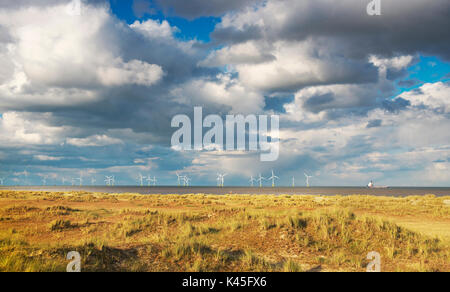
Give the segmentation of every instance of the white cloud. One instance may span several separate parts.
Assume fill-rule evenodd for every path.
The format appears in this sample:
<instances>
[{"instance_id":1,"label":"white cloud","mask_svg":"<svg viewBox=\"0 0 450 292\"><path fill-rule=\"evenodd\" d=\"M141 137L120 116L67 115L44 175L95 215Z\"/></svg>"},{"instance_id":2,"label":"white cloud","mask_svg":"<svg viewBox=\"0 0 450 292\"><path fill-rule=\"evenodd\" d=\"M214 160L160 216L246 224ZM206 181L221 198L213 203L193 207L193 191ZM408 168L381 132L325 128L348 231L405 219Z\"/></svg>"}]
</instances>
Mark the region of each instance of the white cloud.
<instances>
[{"instance_id":1,"label":"white cloud","mask_svg":"<svg viewBox=\"0 0 450 292\"><path fill-rule=\"evenodd\" d=\"M227 66L231 65L248 64L256 64L271 61L275 58L273 55L265 53L257 46L255 42L246 42L246 43L234 45L232 46L223 48L217 51L212 52L206 59L199 63L200 66L211 67Z\"/></svg>"},{"instance_id":2,"label":"white cloud","mask_svg":"<svg viewBox=\"0 0 450 292\"><path fill-rule=\"evenodd\" d=\"M116 21L109 13L108 9L102 6L97 7L85 5L81 16L70 16L66 13L64 4L45 8L31 7L13 10L0 10L0 26L6 27L11 37L11 41L2 47L0 43L0 64L3 65L0 71L0 91L0 106L10 103L34 104L69 105L95 101L100 99L97 90L104 87L111 87L125 85L135 85L152 86L161 80L164 74L161 66L134 59L124 61L120 39L122 34L126 34L129 29Z\"/></svg>"},{"instance_id":3,"label":"white cloud","mask_svg":"<svg viewBox=\"0 0 450 292\"><path fill-rule=\"evenodd\" d=\"M168 21L165 20L161 22L157 20L148 19L148 20L140 22L141 21L136 21L130 25L131 28L139 32L147 37L158 41L162 39L173 39L174 33L178 32L179 29L170 25Z\"/></svg>"},{"instance_id":4,"label":"white cloud","mask_svg":"<svg viewBox=\"0 0 450 292\"><path fill-rule=\"evenodd\" d=\"M124 142L119 139L113 138L106 135L96 135L85 138L68 138L66 142L67 142L67 144L79 147L96 147L112 145L117 144L124 144L122 143Z\"/></svg>"},{"instance_id":5,"label":"white cloud","mask_svg":"<svg viewBox=\"0 0 450 292\"><path fill-rule=\"evenodd\" d=\"M438 110L446 114L450 113L450 87L449 83L438 82L436 83L431 83L425 84L418 89L420 90L415 90L403 93L401 96L403 98L410 101L412 106L425 106L431 109Z\"/></svg>"},{"instance_id":6,"label":"white cloud","mask_svg":"<svg viewBox=\"0 0 450 292\"><path fill-rule=\"evenodd\" d=\"M0 119L0 139L2 146L15 146L19 145L23 146L38 145L52 145L57 144L60 142L65 130L64 127L53 127L46 124L40 120L30 120L25 114L16 112L5 112ZM43 115L48 117L52 114L43 114Z\"/></svg>"},{"instance_id":7,"label":"white cloud","mask_svg":"<svg viewBox=\"0 0 450 292\"><path fill-rule=\"evenodd\" d=\"M261 112L264 106L264 97L259 91L253 90L240 83L238 79L232 78L231 74L221 74L216 76L216 80L195 79L173 90L172 91L172 96L177 102L194 105L200 105L216 107L223 105L228 106L231 110L232 113L256 113Z\"/></svg>"},{"instance_id":8,"label":"white cloud","mask_svg":"<svg viewBox=\"0 0 450 292\"><path fill-rule=\"evenodd\" d=\"M145 86L149 86L154 84L161 80L164 74L160 66L149 64L141 61L135 60L125 63L120 59L115 61L117 65L113 67L107 67L99 68L97 72L100 81L103 85L108 86L117 86L129 84L133 84Z\"/></svg>"},{"instance_id":9,"label":"white cloud","mask_svg":"<svg viewBox=\"0 0 450 292\"><path fill-rule=\"evenodd\" d=\"M341 57L333 51L329 44L310 40L296 42L286 41L279 41L269 44L265 41L252 41L245 44L239 44L227 47L211 55L200 64L209 66L231 64L238 74L242 83L257 90L272 91L290 91L303 87L313 85L345 83L357 83L363 80L376 80L376 71L374 67L371 68L367 61L359 61Z\"/></svg>"},{"instance_id":10,"label":"white cloud","mask_svg":"<svg viewBox=\"0 0 450 292\"><path fill-rule=\"evenodd\" d=\"M51 156L45 155L35 155L34 158L40 161L59 161L63 159L64 158Z\"/></svg>"}]
</instances>

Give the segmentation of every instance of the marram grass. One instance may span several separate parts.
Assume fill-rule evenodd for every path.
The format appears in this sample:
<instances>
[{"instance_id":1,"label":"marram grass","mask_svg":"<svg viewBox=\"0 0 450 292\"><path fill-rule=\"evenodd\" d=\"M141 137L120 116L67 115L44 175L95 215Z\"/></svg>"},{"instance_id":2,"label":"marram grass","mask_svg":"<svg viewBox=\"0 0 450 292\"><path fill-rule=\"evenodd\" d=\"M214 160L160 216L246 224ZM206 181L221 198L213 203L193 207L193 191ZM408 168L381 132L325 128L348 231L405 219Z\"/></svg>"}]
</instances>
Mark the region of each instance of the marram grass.
<instances>
[{"instance_id":1,"label":"marram grass","mask_svg":"<svg viewBox=\"0 0 450 292\"><path fill-rule=\"evenodd\" d=\"M65 271L68 263L66 256L71 250L81 253L83 271L269 271L292 272L315 271L365 271L368 264L367 253L375 251L381 254L381 271L450 271L450 213L449 198L437 198L433 196L397 198L387 197L353 196L319 197L315 196L185 195L163 195L147 196L135 194L113 195L81 192L76 193L13 192L0 191L0 271Z\"/></svg>"}]
</instances>

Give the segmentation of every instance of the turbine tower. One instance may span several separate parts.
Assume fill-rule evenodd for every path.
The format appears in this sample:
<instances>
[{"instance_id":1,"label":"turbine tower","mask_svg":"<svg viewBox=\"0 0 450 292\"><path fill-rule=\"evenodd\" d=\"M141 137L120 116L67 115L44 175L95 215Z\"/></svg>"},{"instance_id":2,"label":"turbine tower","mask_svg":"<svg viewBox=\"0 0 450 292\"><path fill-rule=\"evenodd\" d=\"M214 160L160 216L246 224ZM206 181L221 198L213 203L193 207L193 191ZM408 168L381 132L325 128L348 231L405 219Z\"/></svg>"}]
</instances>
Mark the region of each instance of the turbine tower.
<instances>
[{"instance_id":1,"label":"turbine tower","mask_svg":"<svg viewBox=\"0 0 450 292\"><path fill-rule=\"evenodd\" d=\"M3 186L4 184L4 182L6 178L0 178L0 185Z\"/></svg>"},{"instance_id":2,"label":"turbine tower","mask_svg":"<svg viewBox=\"0 0 450 292\"><path fill-rule=\"evenodd\" d=\"M259 182L259 186L261 189L263 185L261 184L263 184L263 180L265 180L264 176L263 178L261 174L259 174L259 178L256 180Z\"/></svg>"},{"instance_id":3,"label":"turbine tower","mask_svg":"<svg viewBox=\"0 0 450 292\"><path fill-rule=\"evenodd\" d=\"M43 175L42 182L43 186L46 186L47 182L47 180L48 176L46 174L44 177Z\"/></svg>"},{"instance_id":4,"label":"turbine tower","mask_svg":"<svg viewBox=\"0 0 450 292\"><path fill-rule=\"evenodd\" d=\"M310 178L313 178L313 176L309 176L308 174L304 173L304 174L306 178L306 185L309 189L310 186L309 181Z\"/></svg>"},{"instance_id":5,"label":"turbine tower","mask_svg":"<svg viewBox=\"0 0 450 292\"><path fill-rule=\"evenodd\" d=\"M96 182L96 179L95 178L91 178L91 185L93 185L94 186Z\"/></svg>"},{"instance_id":6,"label":"turbine tower","mask_svg":"<svg viewBox=\"0 0 450 292\"><path fill-rule=\"evenodd\" d=\"M62 177L62 185L64 186L66 183L66 178L64 177Z\"/></svg>"},{"instance_id":7,"label":"turbine tower","mask_svg":"<svg viewBox=\"0 0 450 292\"><path fill-rule=\"evenodd\" d=\"M189 187L191 179L189 177L185 176L183 178L184 182L184 186L185 186Z\"/></svg>"},{"instance_id":8,"label":"turbine tower","mask_svg":"<svg viewBox=\"0 0 450 292\"><path fill-rule=\"evenodd\" d=\"M107 186L113 186L113 176L105 176L105 182Z\"/></svg>"},{"instance_id":9,"label":"turbine tower","mask_svg":"<svg viewBox=\"0 0 450 292\"><path fill-rule=\"evenodd\" d=\"M254 183L258 181L252 176L251 177L249 181L251 183L251 187L254 187Z\"/></svg>"},{"instance_id":10,"label":"turbine tower","mask_svg":"<svg viewBox=\"0 0 450 292\"><path fill-rule=\"evenodd\" d=\"M218 186L223 188L224 186L225 176L226 178L227 174L222 174L218 173L217 175L218 175L217 179L218 183Z\"/></svg>"},{"instance_id":11,"label":"turbine tower","mask_svg":"<svg viewBox=\"0 0 450 292\"><path fill-rule=\"evenodd\" d=\"M80 170L80 177L76 179L79 180L80 184L81 187L83 184L82 172Z\"/></svg>"},{"instance_id":12,"label":"turbine tower","mask_svg":"<svg viewBox=\"0 0 450 292\"><path fill-rule=\"evenodd\" d=\"M24 171L25 182L24 180L25 185L28 185L28 173L26 169Z\"/></svg>"},{"instance_id":13,"label":"turbine tower","mask_svg":"<svg viewBox=\"0 0 450 292\"><path fill-rule=\"evenodd\" d=\"M150 187L152 183L153 180L152 179L150 175L149 174L146 178L148 188L149 187Z\"/></svg>"},{"instance_id":14,"label":"turbine tower","mask_svg":"<svg viewBox=\"0 0 450 292\"><path fill-rule=\"evenodd\" d=\"M295 176L293 176L292 179L292 187L295 188Z\"/></svg>"},{"instance_id":15,"label":"turbine tower","mask_svg":"<svg viewBox=\"0 0 450 292\"><path fill-rule=\"evenodd\" d=\"M276 176L275 175L273 169L272 171L272 175L269 179L268 177L268 180L272 180L272 187L275 187L275 180L280 178Z\"/></svg>"},{"instance_id":16,"label":"turbine tower","mask_svg":"<svg viewBox=\"0 0 450 292\"><path fill-rule=\"evenodd\" d=\"M177 177L177 181L179 188L181 185L181 181L183 177L178 174L180 173L176 172Z\"/></svg>"},{"instance_id":17,"label":"turbine tower","mask_svg":"<svg viewBox=\"0 0 450 292\"><path fill-rule=\"evenodd\" d=\"M144 185L144 181L145 177L140 173L139 172L138 181L139 182L141 187L145 186Z\"/></svg>"},{"instance_id":18,"label":"turbine tower","mask_svg":"<svg viewBox=\"0 0 450 292\"><path fill-rule=\"evenodd\" d=\"M157 184L157 179L154 175L152 182L153 180L153 186L155 187Z\"/></svg>"}]
</instances>

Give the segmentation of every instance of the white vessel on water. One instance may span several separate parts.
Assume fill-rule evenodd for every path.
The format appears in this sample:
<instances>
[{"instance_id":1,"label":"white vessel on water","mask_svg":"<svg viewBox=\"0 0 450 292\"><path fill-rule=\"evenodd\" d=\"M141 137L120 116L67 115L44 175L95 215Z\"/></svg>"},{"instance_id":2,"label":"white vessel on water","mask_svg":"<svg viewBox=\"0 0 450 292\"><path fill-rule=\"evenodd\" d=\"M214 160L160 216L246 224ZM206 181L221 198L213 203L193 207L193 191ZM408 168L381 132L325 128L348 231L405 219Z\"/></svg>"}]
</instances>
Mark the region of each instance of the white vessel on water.
<instances>
[{"instance_id":1,"label":"white vessel on water","mask_svg":"<svg viewBox=\"0 0 450 292\"><path fill-rule=\"evenodd\" d=\"M375 186L374 182L372 181L370 181L367 186L368 188L375 189L386 189L390 187L387 186Z\"/></svg>"}]
</instances>

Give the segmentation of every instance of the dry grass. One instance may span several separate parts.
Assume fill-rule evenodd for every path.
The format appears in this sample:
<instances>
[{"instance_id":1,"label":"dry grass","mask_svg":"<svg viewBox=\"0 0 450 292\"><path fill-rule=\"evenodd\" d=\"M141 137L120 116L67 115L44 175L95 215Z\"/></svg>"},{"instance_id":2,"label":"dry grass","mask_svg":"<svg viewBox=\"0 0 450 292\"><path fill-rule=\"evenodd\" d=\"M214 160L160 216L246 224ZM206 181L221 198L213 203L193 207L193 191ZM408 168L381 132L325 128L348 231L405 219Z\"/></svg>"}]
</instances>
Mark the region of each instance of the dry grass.
<instances>
[{"instance_id":1,"label":"dry grass","mask_svg":"<svg viewBox=\"0 0 450 292\"><path fill-rule=\"evenodd\" d=\"M343 197L230 195L226 196L190 195L145 196L134 194L111 195L107 194L75 193L12 192L2 191L0 195L0 271L65 271L68 261L64 260L69 251L78 251L82 257L82 271L283 271L288 272L311 271L364 271L368 263L366 255L374 250L382 255L382 271L450 271L450 209L447 204L449 198L437 198L433 196L398 198L359 196Z\"/></svg>"}]
</instances>

